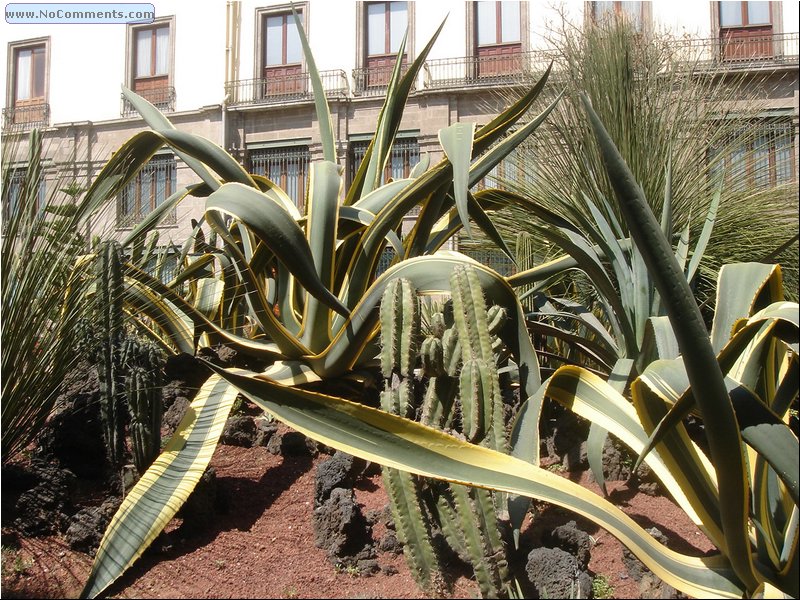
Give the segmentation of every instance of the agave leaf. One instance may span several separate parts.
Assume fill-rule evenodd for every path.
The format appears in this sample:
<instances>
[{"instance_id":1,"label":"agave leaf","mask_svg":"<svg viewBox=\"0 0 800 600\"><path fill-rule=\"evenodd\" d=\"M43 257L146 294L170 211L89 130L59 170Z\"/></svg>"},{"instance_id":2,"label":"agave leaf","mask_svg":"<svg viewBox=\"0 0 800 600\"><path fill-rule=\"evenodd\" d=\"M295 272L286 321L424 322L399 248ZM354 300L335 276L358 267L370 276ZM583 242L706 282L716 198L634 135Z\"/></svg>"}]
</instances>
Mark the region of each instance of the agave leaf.
<instances>
[{"instance_id":1,"label":"agave leaf","mask_svg":"<svg viewBox=\"0 0 800 600\"><path fill-rule=\"evenodd\" d=\"M139 281L126 275L125 279L124 302L130 307L151 318L160 328L166 332L171 343L181 352L194 354L195 346L195 333L194 324L191 319L172 302Z\"/></svg>"},{"instance_id":2,"label":"agave leaf","mask_svg":"<svg viewBox=\"0 0 800 600\"><path fill-rule=\"evenodd\" d=\"M783 300L783 294L775 291L781 279L779 266L759 263L739 263L725 265L720 270L717 282L717 296L715 312L711 332L711 342L715 351L719 353L732 336L734 325L738 319L749 317L757 310L756 305L763 293L769 296L761 301L764 305Z\"/></svg>"},{"instance_id":3,"label":"agave leaf","mask_svg":"<svg viewBox=\"0 0 800 600\"><path fill-rule=\"evenodd\" d=\"M605 168L634 241L641 252L672 323L701 412L704 416L712 459L718 474L720 496L727 500L721 504L721 519L729 557L735 571L748 590L756 589L759 581L750 551L747 527L749 511L745 481L746 472L740 434L724 381L701 314L684 274L678 267L670 245L665 238L637 182L587 98L582 96L582 100L601 152Z\"/></svg>"},{"instance_id":4,"label":"agave leaf","mask_svg":"<svg viewBox=\"0 0 800 600\"><path fill-rule=\"evenodd\" d=\"M336 163L324 161L313 164L308 181L308 201L306 234L309 247L311 251L316 276L326 289L333 289L335 265L339 198L342 186L342 181ZM330 312L314 297L310 295L305 302L300 335L301 341L312 353L320 352L330 341Z\"/></svg>"},{"instance_id":5,"label":"agave leaf","mask_svg":"<svg viewBox=\"0 0 800 600\"><path fill-rule=\"evenodd\" d=\"M212 169L226 182L236 182L254 188L258 187L245 169L231 156L211 140L198 135L172 129L154 132L163 138L165 143L176 151L200 160L205 165ZM217 187L210 185L216 192Z\"/></svg>"},{"instance_id":6,"label":"agave leaf","mask_svg":"<svg viewBox=\"0 0 800 600\"><path fill-rule=\"evenodd\" d=\"M592 519L621 540L652 570L671 585L694 595L732 597L743 593L722 557L687 557L665 548L616 507L577 484L511 456L480 446L473 445L410 420L340 398L277 385L252 373L208 365L211 369L224 377L252 401L291 427L327 445L362 458L419 475L537 498L569 509Z\"/></svg>"},{"instance_id":7,"label":"agave leaf","mask_svg":"<svg viewBox=\"0 0 800 600\"><path fill-rule=\"evenodd\" d=\"M110 198L121 192L127 184L163 145L163 138L152 132L146 131L137 134L128 139L111 157L97 176L85 196L85 209L83 213L88 214L104 203Z\"/></svg>"},{"instance_id":8,"label":"agave leaf","mask_svg":"<svg viewBox=\"0 0 800 600\"><path fill-rule=\"evenodd\" d=\"M722 189L722 183L713 195L705 221L687 268L686 276L688 283L692 282L709 242L718 211Z\"/></svg>"},{"instance_id":9,"label":"agave leaf","mask_svg":"<svg viewBox=\"0 0 800 600\"><path fill-rule=\"evenodd\" d=\"M125 265L125 278L130 280L131 287L141 290L145 299L152 297L154 302L161 301L160 307L152 311L151 318L157 321L161 319L177 323L193 323L196 335L201 331L215 334L243 353L267 359L283 359L285 355L274 342L267 343L238 336L210 321L181 296L158 280L131 265ZM195 348L187 346L188 335L178 330L171 341L183 351L193 354ZM140 301L139 309L149 311L148 304ZM163 309L164 315L159 314ZM183 350L184 346L189 349Z\"/></svg>"},{"instance_id":10,"label":"agave leaf","mask_svg":"<svg viewBox=\"0 0 800 600\"><path fill-rule=\"evenodd\" d=\"M453 187L456 207L464 229L469 237L473 238L469 221L467 204L468 200L469 174L470 162L472 158L473 142L475 130L475 123L457 122L439 131L439 140L445 154L453 168Z\"/></svg>"},{"instance_id":11,"label":"agave leaf","mask_svg":"<svg viewBox=\"0 0 800 600\"><path fill-rule=\"evenodd\" d=\"M445 24L446 19L441 23L428 42L408 67L406 73L401 76L402 57L405 53L406 36L404 37L399 50L393 73L388 86L385 102L379 115L373 140L364 157L362 165L364 169L359 168L344 204L352 204L356 199L376 189L380 184L381 173L389 156L389 151L399 128L407 98L429 53Z\"/></svg>"},{"instance_id":12,"label":"agave leaf","mask_svg":"<svg viewBox=\"0 0 800 600\"><path fill-rule=\"evenodd\" d=\"M237 183L229 183L222 186L207 198L206 205L207 219L209 212L230 215L246 225L261 241L267 245L298 280L308 292L334 310L346 316L349 312L325 286L316 273L312 254L304 235L295 222L277 205L260 192Z\"/></svg>"},{"instance_id":13,"label":"agave leaf","mask_svg":"<svg viewBox=\"0 0 800 600\"><path fill-rule=\"evenodd\" d=\"M532 120L504 138L476 159L470 168L469 179L469 187L473 186L490 173L492 169L496 166L533 133L556 106L563 95L563 92L558 95L554 101Z\"/></svg>"},{"instance_id":14,"label":"agave leaf","mask_svg":"<svg viewBox=\"0 0 800 600\"><path fill-rule=\"evenodd\" d=\"M292 12L299 36L307 66L314 97L316 111L323 152L324 161L336 162L336 154L334 140L333 126L326 95L322 83L315 61L308 42L306 34L299 17L292 5Z\"/></svg>"},{"instance_id":15,"label":"agave leaf","mask_svg":"<svg viewBox=\"0 0 800 600\"><path fill-rule=\"evenodd\" d=\"M200 389L184 417L162 452L129 493L113 518L100 544L87 582L81 594L81 598L94 598L119 577L139 557L171 519L192 491L202 476L213 454L238 391L217 375L212 375Z\"/></svg>"},{"instance_id":16,"label":"agave leaf","mask_svg":"<svg viewBox=\"0 0 800 600\"><path fill-rule=\"evenodd\" d=\"M365 209L354 206L339 206L339 215L341 220L350 221L364 227L369 227L376 216ZM403 252L403 247L399 237L394 231L389 231L386 239L396 254L401 255ZM347 236L342 231L347 228L340 221L339 226L339 234L342 238Z\"/></svg>"},{"instance_id":17,"label":"agave leaf","mask_svg":"<svg viewBox=\"0 0 800 600\"><path fill-rule=\"evenodd\" d=\"M122 92L127 101L137 110L144 120L147 125L156 131L175 130L174 125L152 104L123 85ZM178 149L176 153L182 161L194 171L202 180L207 185L213 190L219 186L219 183L201 161Z\"/></svg>"}]
</instances>

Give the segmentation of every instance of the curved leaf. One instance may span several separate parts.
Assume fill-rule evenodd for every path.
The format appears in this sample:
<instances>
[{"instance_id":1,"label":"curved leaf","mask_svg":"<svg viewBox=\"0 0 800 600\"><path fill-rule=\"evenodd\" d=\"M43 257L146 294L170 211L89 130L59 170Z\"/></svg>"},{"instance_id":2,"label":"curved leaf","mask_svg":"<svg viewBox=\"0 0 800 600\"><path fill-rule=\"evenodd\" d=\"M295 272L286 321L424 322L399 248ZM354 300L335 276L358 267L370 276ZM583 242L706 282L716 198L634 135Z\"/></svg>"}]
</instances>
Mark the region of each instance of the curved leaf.
<instances>
[{"instance_id":1,"label":"curved leaf","mask_svg":"<svg viewBox=\"0 0 800 600\"><path fill-rule=\"evenodd\" d=\"M81 594L82 599L95 597L122 574L144 552L189 496L205 471L215 449L238 391L218 375L212 375L201 388L163 451L126 497L109 525L98 549L89 578Z\"/></svg>"}]
</instances>

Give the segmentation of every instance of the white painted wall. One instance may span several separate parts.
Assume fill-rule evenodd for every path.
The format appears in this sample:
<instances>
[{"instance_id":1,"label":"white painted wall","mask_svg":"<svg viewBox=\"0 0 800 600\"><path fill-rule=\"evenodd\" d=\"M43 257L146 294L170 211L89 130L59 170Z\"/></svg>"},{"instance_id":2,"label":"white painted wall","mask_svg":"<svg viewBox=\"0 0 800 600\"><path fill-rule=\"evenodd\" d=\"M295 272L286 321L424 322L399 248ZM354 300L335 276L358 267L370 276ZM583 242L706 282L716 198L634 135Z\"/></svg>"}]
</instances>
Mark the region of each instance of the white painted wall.
<instances>
[{"instance_id":1,"label":"white painted wall","mask_svg":"<svg viewBox=\"0 0 800 600\"><path fill-rule=\"evenodd\" d=\"M46 36L50 37L50 62L49 99L52 124L86 120L97 121L119 118L121 105L120 96L125 77L126 51L126 24L74 25L70 24L12 25L2 20L0 35L5 42L17 41ZM203 10L197 10L197 5L173 0L155 0L156 16L177 15L175 26L175 67L176 111L187 110L221 102L223 92L225 29L225 2L204 3ZM6 57L0 81L5 99L8 74Z\"/></svg>"},{"instance_id":2,"label":"white painted wall","mask_svg":"<svg viewBox=\"0 0 800 600\"><path fill-rule=\"evenodd\" d=\"M125 25L9 25L3 20L0 24L0 35L5 42L50 36L50 88L51 124L76 121L100 121L118 118L120 109L120 85L125 80ZM175 15L175 67L176 111L183 111L222 103L224 91L225 32L226 3L221 0L199 3L176 0L154 0L157 16ZM354 0L310 0L308 36L319 70L343 69L349 78L356 65L356 4ZM417 54L447 14L445 27L430 55L430 59L466 56L467 52L466 13L464 0L428 0L416 3L415 37L414 46ZM668 28L674 33L702 37L711 37L711 3L693 2L689 11L686 3L670 1L652 2L653 21L657 28ZM530 3L531 47L535 49L544 47L548 28L560 25L562 13L573 25L582 26L584 3L580 1L543 0ZM255 12L257 7L288 4L281 0L242 0L241 17L239 79L255 78ZM798 3L785 0L782 4L784 29L790 32L798 30ZM1 90L6 91L6 58L0 78Z\"/></svg>"}]
</instances>

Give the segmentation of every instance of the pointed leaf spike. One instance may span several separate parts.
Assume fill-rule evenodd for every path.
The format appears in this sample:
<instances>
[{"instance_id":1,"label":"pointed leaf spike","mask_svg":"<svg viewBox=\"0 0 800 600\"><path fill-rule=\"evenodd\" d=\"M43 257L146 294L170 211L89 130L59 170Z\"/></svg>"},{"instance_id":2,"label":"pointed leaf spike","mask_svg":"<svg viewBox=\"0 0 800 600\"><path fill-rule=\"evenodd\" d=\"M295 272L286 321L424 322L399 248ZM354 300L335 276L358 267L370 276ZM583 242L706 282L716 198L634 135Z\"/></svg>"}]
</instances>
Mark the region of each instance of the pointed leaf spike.
<instances>
[{"instance_id":1,"label":"pointed leaf spike","mask_svg":"<svg viewBox=\"0 0 800 600\"><path fill-rule=\"evenodd\" d=\"M439 131L440 143L453 169L453 184L456 207L466 233L471 238L473 238L469 222L468 198L469 172L472 155L475 130L475 123L456 123Z\"/></svg>"}]
</instances>

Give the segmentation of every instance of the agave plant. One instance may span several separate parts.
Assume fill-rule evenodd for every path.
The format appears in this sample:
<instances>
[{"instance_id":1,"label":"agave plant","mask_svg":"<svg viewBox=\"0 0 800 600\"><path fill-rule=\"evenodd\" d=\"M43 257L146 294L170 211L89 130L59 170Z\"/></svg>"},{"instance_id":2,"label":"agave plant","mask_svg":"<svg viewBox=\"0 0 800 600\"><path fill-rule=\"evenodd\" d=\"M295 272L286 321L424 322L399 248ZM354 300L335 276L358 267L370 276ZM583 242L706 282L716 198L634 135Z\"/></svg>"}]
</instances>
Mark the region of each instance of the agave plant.
<instances>
[{"instance_id":1,"label":"agave plant","mask_svg":"<svg viewBox=\"0 0 800 600\"><path fill-rule=\"evenodd\" d=\"M468 191L539 125L556 103L509 134L539 96L547 79L547 72L528 92L484 127L458 123L439 132L445 158L436 165L418 164L409 178L382 183L381 178L409 91L439 31L405 72L397 62L372 141L350 188L344 194L341 170L335 162L334 138L328 107L304 33L298 23L311 77L321 129L323 160L311 165L305 214L300 214L285 192L268 179L247 173L230 155L203 138L177 131L153 106L126 89L124 93L153 129L134 136L115 153L87 194L105 198L119 191L161 146L167 144L203 181L169 197L123 244L141 244L149 228L186 196L205 197L204 223L210 227L221 247L192 237L199 250L172 282L164 284L130 262L124 266L126 308L167 350L194 353L198 345L224 342L241 352L262 359L268 366L261 374L218 369L199 392L190 410L163 452L123 502L100 547L84 595L95 596L132 563L162 529L194 487L213 451L238 390L290 426L324 443L390 466L408 470L407 460L421 466L415 453L421 442L432 448L438 443L432 429L344 399L302 389L305 384L329 381L377 364L380 298L389 283L404 277L423 294L449 292L451 271L460 264L473 264L475 276L491 302L504 306L509 317L498 333L519 367L521 387L527 398L540 386L538 367L520 305L511 287L495 272L459 254L440 250L452 235L473 225L495 240L502 242L487 213L498 204ZM388 243L397 256L386 272L377 277L376 266ZM416 206L420 212L411 233L400 239L403 218ZM380 444L359 434L378 419ZM179 294L180 285L188 286L188 295Z\"/></svg>"},{"instance_id":2,"label":"agave plant","mask_svg":"<svg viewBox=\"0 0 800 600\"><path fill-rule=\"evenodd\" d=\"M724 266L719 275L716 312L710 336L678 261L631 173L587 99L583 101L599 142L609 176L634 240L658 288L668 315L673 342L661 345L662 358L651 363L631 385L633 405L614 386L583 368L565 365L543 384L543 393L614 434L645 461L657 452L659 459L649 464L671 495L719 549L719 555L708 558L708 565L724 559L730 567L729 581L749 595L756 593L797 595L798 491L798 439L788 425L790 409L798 397L798 304L784 301L779 267L753 263ZM691 440L681 420L691 412L703 422L707 455ZM662 565L668 569L659 576L679 588L686 585L685 564ZM655 317L648 322L656 338L665 325ZM664 560L668 551L651 543L650 554ZM709 586L704 595L727 595L721 587ZM517 430L524 429L522 410ZM529 428L526 435L535 436L536 432Z\"/></svg>"}]
</instances>

